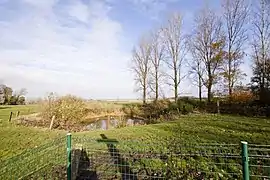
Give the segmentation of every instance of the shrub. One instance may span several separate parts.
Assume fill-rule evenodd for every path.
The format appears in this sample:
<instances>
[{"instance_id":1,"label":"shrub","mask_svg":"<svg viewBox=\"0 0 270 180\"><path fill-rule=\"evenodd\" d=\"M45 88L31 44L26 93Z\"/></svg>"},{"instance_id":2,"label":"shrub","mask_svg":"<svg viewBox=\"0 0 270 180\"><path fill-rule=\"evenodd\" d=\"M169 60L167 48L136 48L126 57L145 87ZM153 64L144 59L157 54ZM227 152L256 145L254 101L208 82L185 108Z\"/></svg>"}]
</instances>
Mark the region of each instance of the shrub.
<instances>
[{"instance_id":1,"label":"shrub","mask_svg":"<svg viewBox=\"0 0 270 180\"><path fill-rule=\"evenodd\" d=\"M177 101L177 107L179 111L183 114L187 114L193 112L193 105L184 101L180 99Z\"/></svg>"},{"instance_id":2,"label":"shrub","mask_svg":"<svg viewBox=\"0 0 270 180\"><path fill-rule=\"evenodd\" d=\"M133 103L131 104L125 104L122 108L122 110L124 113L132 118L138 116L142 116L142 109L140 104Z\"/></svg>"},{"instance_id":3,"label":"shrub","mask_svg":"<svg viewBox=\"0 0 270 180\"><path fill-rule=\"evenodd\" d=\"M232 102L237 103L243 103L251 101L255 98L254 97L251 91L242 91L238 90L240 91L234 91L231 96L231 98L230 96Z\"/></svg>"},{"instance_id":4,"label":"shrub","mask_svg":"<svg viewBox=\"0 0 270 180\"><path fill-rule=\"evenodd\" d=\"M147 118L151 118L149 119L153 118L155 119L160 117L160 116L168 113L168 109L170 102L171 101L167 100L163 99L165 100L160 100L152 102L148 104L143 105L142 108L143 113L146 119Z\"/></svg>"},{"instance_id":5,"label":"shrub","mask_svg":"<svg viewBox=\"0 0 270 180\"><path fill-rule=\"evenodd\" d=\"M70 95L64 96L57 98L51 98L45 101L42 105L41 109L41 113L42 117L46 119L51 119L54 115L56 120L60 123L69 124L73 124L80 120L84 118L86 110L86 105L82 99L75 96Z\"/></svg>"}]
</instances>

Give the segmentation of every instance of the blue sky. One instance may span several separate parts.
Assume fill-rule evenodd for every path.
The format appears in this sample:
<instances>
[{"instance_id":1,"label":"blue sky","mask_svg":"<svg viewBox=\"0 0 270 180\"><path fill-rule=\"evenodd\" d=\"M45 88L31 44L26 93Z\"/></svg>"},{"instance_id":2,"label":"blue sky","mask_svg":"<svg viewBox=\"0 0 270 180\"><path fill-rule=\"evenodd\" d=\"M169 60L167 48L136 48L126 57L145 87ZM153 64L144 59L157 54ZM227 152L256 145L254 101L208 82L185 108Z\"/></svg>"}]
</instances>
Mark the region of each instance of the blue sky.
<instances>
[{"instance_id":1,"label":"blue sky","mask_svg":"<svg viewBox=\"0 0 270 180\"><path fill-rule=\"evenodd\" d=\"M188 31L191 26L193 13L202 6L203 2L202 0L110 0L0 0L0 58L1 70L0 81L17 89L24 87L27 88L29 97L41 97L52 91L61 94L65 94L69 93L81 96L87 98L137 98L139 95L134 92L133 77L128 69L128 65L131 58L131 51L141 35L150 30L159 26L170 12L175 11L179 11L185 15L185 30ZM181 92L196 95L196 88L192 86L187 79L183 83ZM219 8L219 1L213 0L208 0L209 5Z\"/></svg>"}]
</instances>

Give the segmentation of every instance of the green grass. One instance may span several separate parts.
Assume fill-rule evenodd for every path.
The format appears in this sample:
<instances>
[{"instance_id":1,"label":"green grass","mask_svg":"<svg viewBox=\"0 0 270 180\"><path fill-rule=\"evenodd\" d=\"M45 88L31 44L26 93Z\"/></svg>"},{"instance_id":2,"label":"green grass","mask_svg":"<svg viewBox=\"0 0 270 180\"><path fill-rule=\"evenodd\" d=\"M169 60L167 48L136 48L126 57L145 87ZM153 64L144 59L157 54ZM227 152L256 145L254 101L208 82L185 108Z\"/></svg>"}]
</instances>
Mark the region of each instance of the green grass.
<instances>
[{"instance_id":1,"label":"green grass","mask_svg":"<svg viewBox=\"0 0 270 180\"><path fill-rule=\"evenodd\" d=\"M184 141L191 143L205 142L226 143L240 143L241 140L244 140L254 144L270 144L270 138L269 140L270 130L270 120L262 118L252 118L236 116L214 115L209 115L195 115L183 116L178 119L174 121L157 124L129 127L118 129L114 129L107 131L79 132L74 135L79 136L84 136L96 138L100 137L100 134L106 134L109 138L124 139L144 139L153 140L162 138L173 137L181 138Z\"/></svg>"},{"instance_id":2,"label":"green grass","mask_svg":"<svg viewBox=\"0 0 270 180\"><path fill-rule=\"evenodd\" d=\"M114 129L106 131L98 131L74 133L74 136L93 138L100 138L100 134L104 134L109 138L114 138L118 140L123 140L132 139L153 141L162 139L163 138L176 137L180 139L184 142L194 143L203 142L232 143L238 143L242 140L244 140L254 144L270 144L269 134L270 136L270 122L268 119L260 118L252 118L236 116L214 115L195 115L183 116L176 120L171 122L166 122L157 124L129 127L118 129ZM37 106L32 105L30 106L5 106L0 108L0 144L1 142L0 155L1 159L5 159L16 154L20 153L26 149L30 149L41 144L48 142L53 139L65 135L65 131L54 130L50 131L47 129L19 126L8 122L10 111L15 112L19 111L23 114L32 113L38 111Z\"/></svg>"},{"instance_id":3,"label":"green grass","mask_svg":"<svg viewBox=\"0 0 270 180\"><path fill-rule=\"evenodd\" d=\"M0 159L2 160L21 153L22 152L27 149L30 149L34 147L45 143L50 141L55 138L64 134L63 131L55 131L57 130L50 131L43 129L31 127L18 126L13 122L8 122L10 114L10 112L17 113L19 110L21 115L26 114L37 112L38 108L36 105L28 105L26 106L0 106L0 145L1 143L0 150Z\"/></svg>"},{"instance_id":4,"label":"green grass","mask_svg":"<svg viewBox=\"0 0 270 180\"><path fill-rule=\"evenodd\" d=\"M79 143L85 146L89 143L89 150L96 148L95 144L100 147L95 139L101 139L101 134L105 134L110 139L115 139L121 143L136 140L136 142L131 148L136 149L145 148L141 142L154 144L157 150L163 150L166 144L174 143L179 145L184 144L209 143L215 143L238 144L243 140L251 144L270 144L270 123L269 119L261 118L252 118L236 116L200 114L202 115L190 115L182 116L174 121L155 124L121 128L122 129L113 129L106 131L97 131L73 133L73 144ZM11 162L16 162L10 168L14 170L20 169L26 172L30 169L36 166L33 160L38 158L39 161L47 163L57 157L64 162L61 156L55 152L54 148L58 149L59 154L65 154L65 138L62 138L61 143L52 143L51 148L40 149L35 147L52 141L53 139L66 136L66 131L50 130L42 128L26 127L18 125L8 122L10 111L15 112L19 111L23 114L33 113L38 111L38 107L34 105L29 106L0 106L0 161L7 159L24 151L30 152L29 157L24 157L26 161L5 161L6 163ZM184 166L187 162L183 161L179 166ZM22 168L23 164L29 161L28 165ZM106 145L102 145L106 150ZM54 156L49 156L49 154L54 154ZM154 166L158 163L154 163Z\"/></svg>"}]
</instances>

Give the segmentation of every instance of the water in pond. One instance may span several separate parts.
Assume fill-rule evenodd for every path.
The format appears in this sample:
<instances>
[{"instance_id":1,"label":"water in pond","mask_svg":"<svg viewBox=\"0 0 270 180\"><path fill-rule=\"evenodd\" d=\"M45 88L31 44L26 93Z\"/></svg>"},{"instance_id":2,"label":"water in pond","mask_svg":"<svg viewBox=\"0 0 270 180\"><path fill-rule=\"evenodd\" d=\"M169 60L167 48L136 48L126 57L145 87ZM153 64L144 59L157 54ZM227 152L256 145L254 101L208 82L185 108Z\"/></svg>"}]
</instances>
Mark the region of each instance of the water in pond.
<instances>
[{"instance_id":1,"label":"water in pond","mask_svg":"<svg viewBox=\"0 0 270 180\"><path fill-rule=\"evenodd\" d=\"M122 122L126 124L126 126L131 126L139 124L144 124L144 121L139 119L133 119L127 118L129 119L121 120L121 121L118 119L110 119L109 124L109 128L115 128L120 124L118 123L122 123ZM107 127L107 119L101 119L99 120L94 121L96 122L91 123L86 126L85 125L85 130L98 130L98 129L102 130L106 130L107 129L106 125Z\"/></svg>"}]
</instances>

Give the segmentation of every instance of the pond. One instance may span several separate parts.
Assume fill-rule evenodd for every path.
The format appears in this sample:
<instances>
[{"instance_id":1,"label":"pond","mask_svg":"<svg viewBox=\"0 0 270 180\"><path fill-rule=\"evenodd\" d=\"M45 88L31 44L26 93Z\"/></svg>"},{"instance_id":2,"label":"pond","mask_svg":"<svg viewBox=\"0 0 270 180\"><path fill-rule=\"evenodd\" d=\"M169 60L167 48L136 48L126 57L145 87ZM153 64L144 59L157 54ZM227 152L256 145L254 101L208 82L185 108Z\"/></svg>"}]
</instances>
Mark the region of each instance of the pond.
<instances>
[{"instance_id":1,"label":"pond","mask_svg":"<svg viewBox=\"0 0 270 180\"><path fill-rule=\"evenodd\" d=\"M127 118L122 120L115 118L111 117L108 124L109 127L107 129L107 121L108 121L107 117L106 117L96 120L96 121L89 124L84 127L84 130L104 130L114 128L116 128L121 125L127 126L142 125L146 123L143 120L139 119L134 119L136 118L130 119L132 118Z\"/></svg>"}]
</instances>

